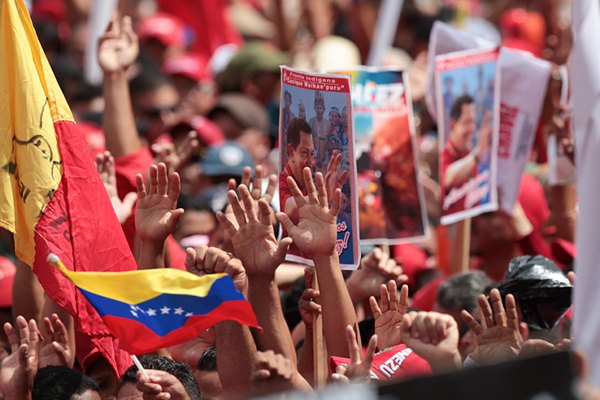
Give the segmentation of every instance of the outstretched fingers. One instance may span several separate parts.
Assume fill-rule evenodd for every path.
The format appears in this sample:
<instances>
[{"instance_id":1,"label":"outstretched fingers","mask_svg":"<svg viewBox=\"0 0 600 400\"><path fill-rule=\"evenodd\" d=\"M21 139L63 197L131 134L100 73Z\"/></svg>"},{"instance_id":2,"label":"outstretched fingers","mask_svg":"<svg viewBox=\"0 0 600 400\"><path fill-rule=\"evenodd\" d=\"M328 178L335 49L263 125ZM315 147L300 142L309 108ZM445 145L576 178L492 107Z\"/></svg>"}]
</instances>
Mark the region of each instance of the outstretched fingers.
<instances>
[{"instance_id":1,"label":"outstretched fingers","mask_svg":"<svg viewBox=\"0 0 600 400\"><path fill-rule=\"evenodd\" d=\"M303 178L305 187L307 192L307 196L310 204L318 204L319 202L317 195L317 190L314 182L312 177L312 173L310 168L307 167L303 169Z\"/></svg>"}]
</instances>

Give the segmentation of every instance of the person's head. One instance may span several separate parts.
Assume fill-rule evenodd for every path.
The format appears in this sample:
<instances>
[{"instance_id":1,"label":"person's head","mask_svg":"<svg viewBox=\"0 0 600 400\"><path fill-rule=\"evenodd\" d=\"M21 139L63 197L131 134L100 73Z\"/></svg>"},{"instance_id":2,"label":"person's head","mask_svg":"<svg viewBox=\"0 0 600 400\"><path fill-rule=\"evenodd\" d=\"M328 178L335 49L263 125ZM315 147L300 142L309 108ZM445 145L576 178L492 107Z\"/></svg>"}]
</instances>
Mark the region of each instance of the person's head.
<instances>
[{"instance_id":1,"label":"person's head","mask_svg":"<svg viewBox=\"0 0 600 400\"><path fill-rule=\"evenodd\" d=\"M292 104L292 98L291 94L287 89L284 93L284 104L286 108L289 108Z\"/></svg>"},{"instance_id":2,"label":"person's head","mask_svg":"<svg viewBox=\"0 0 600 400\"><path fill-rule=\"evenodd\" d=\"M315 95L314 104L314 108L316 115L317 119L322 119L323 116L325 111L325 104L324 97L318 92L316 92Z\"/></svg>"},{"instance_id":3,"label":"person's head","mask_svg":"<svg viewBox=\"0 0 600 400\"><path fill-rule=\"evenodd\" d=\"M194 375L199 385L202 389L203 396L210 398L219 396L222 391L222 387L217 368L216 348L212 347L204 351L198 363L197 367L194 371Z\"/></svg>"},{"instance_id":4,"label":"person's head","mask_svg":"<svg viewBox=\"0 0 600 400\"><path fill-rule=\"evenodd\" d=\"M330 122L332 126L336 127L340 125L341 121L341 116L338 108L336 107L331 107L329 113L328 117Z\"/></svg>"},{"instance_id":5,"label":"person's head","mask_svg":"<svg viewBox=\"0 0 600 400\"><path fill-rule=\"evenodd\" d=\"M186 28L183 22L177 18L171 15L162 13L157 13L144 19L139 23L138 32L141 47L157 64L161 65L167 60L182 53L187 45L186 41Z\"/></svg>"},{"instance_id":6,"label":"person's head","mask_svg":"<svg viewBox=\"0 0 600 400\"><path fill-rule=\"evenodd\" d=\"M32 391L32 400L101 400L98 390L98 384L91 378L79 372L67 367L59 366L48 366L38 370L34 380Z\"/></svg>"},{"instance_id":7,"label":"person's head","mask_svg":"<svg viewBox=\"0 0 600 400\"><path fill-rule=\"evenodd\" d=\"M203 202L188 196L180 197L180 207L184 208L185 212L180 219L177 228L172 235L183 248L192 247L196 247L200 245L219 246L222 242L223 238L215 213L207 202Z\"/></svg>"},{"instance_id":8,"label":"person's head","mask_svg":"<svg viewBox=\"0 0 600 400\"><path fill-rule=\"evenodd\" d=\"M296 117L291 120L288 126L287 133L287 154L288 158L287 162L291 170L293 178L300 187L304 187L304 183L302 171L305 167L313 168L315 150L312 135L312 131L309 125L304 119Z\"/></svg>"},{"instance_id":9,"label":"person's head","mask_svg":"<svg viewBox=\"0 0 600 400\"><path fill-rule=\"evenodd\" d=\"M303 118L301 119L306 119L306 113L304 104L303 104L301 100L300 103L298 105L298 117Z\"/></svg>"},{"instance_id":10,"label":"person's head","mask_svg":"<svg viewBox=\"0 0 600 400\"><path fill-rule=\"evenodd\" d=\"M491 279L482 271L468 271L454 276L441 284L438 290L436 301L433 310L451 315L456 321L460 331L459 349L463 358L473 350L477 341L472 341L473 337L466 335L468 327L463 321L460 314L463 309L471 313L477 308L477 300L480 294L484 293L486 289L492 285Z\"/></svg>"},{"instance_id":11,"label":"person's head","mask_svg":"<svg viewBox=\"0 0 600 400\"><path fill-rule=\"evenodd\" d=\"M166 357L149 355L145 355L139 358L140 362L145 369L165 371L179 380L189 396L193 400L197 400L201 399L201 394L200 389L189 366L183 363L175 361ZM122 398L132 399L137 398L142 399L142 394L136 388L137 381L136 374L138 370L136 366L132 365L127 370L121 378L117 399Z\"/></svg>"},{"instance_id":12,"label":"person's head","mask_svg":"<svg viewBox=\"0 0 600 400\"><path fill-rule=\"evenodd\" d=\"M150 68L149 67L131 81L130 86L133 108L136 120L142 127L142 132L151 143L160 135L165 132L166 126L171 124L174 119L174 113L179 104L179 96L174 86L160 71Z\"/></svg>"},{"instance_id":13,"label":"person's head","mask_svg":"<svg viewBox=\"0 0 600 400\"><path fill-rule=\"evenodd\" d=\"M473 218L472 223L471 248L471 254L478 256L485 257L489 255L495 255L499 252L505 252L513 247L518 237L512 215L503 210L499 210L491 212L485 213Z\"/></svg>"},{"instance_id":14,"label":"person's head","mask_svg":"<svg viewBox=\"0 0 600 400\"><path fill-rule=\"evenodd\" d=\"M449 141L458 149L464 151L470 149L472 137L475 130L475 110L474 99L469 95L462 95L456 99L452 105L450 112L450 130Z\"/></svg>"}]
</instances>

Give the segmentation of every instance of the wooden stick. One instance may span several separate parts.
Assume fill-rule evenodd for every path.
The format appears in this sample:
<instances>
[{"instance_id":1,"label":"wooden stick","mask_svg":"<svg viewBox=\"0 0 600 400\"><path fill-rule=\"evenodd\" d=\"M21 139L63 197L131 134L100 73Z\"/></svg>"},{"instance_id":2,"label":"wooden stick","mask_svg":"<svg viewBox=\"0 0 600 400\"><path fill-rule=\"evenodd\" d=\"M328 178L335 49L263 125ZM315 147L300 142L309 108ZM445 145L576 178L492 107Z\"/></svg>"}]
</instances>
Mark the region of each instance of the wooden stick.
<instances>
[{"instance_id":1,"label":"wooden stick","mask_svg":"<svg viewBox=\"0 0 600 400\"><path fill-rule=\"evenodd\" d=\"M315 386L318 388L324 387L327 381L327 371L328 373L327 365L324 354L324 346L323 327L322 314L313 315L313 354L314 380ZM316 267L313 271L312 288L316 290L319 290Z\"/></svg>"},{"instance_id":2,"label":"wooden stick","mask_svg":"<svg viewBox=\"0 0 600 400\"><path fill-rule=\"evenodd\" d=\"M453 244L451 249L450 268L450 273L453 274L468 271L469 265L471 226L471 220L470 218L456 223Z\"/></svg>"}]
</instances>

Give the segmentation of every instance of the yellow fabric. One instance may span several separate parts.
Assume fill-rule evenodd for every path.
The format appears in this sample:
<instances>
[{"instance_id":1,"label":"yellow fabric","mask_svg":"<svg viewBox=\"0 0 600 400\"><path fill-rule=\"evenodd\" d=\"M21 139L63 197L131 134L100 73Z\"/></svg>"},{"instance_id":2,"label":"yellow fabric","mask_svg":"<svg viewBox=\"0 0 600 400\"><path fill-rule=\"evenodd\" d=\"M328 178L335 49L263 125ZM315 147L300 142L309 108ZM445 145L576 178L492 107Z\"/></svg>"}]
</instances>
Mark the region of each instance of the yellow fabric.
<instances>
[{"instance_id":1,"label":"yellow fabric","mask_svg":"<svg viewBox=\"0 0 600 400\"><path fill-rule=\"evenodd\" d=\"M200 277L185 271L174 269L158 269L118 272L76 272L66 269L62 263L58 262L52 263L79 288L109 298L131 304L136 304L153 298L161 294L178 294L202 297L207 295L213 283L220 278L227 275L223 273L206 275Z\"/></svg>"},{"instance_id":2,"label":"yellow fabric","mask_svg":"<svg viewBox=\"0 0 600 400\"><path fill-rule=\"evenodd\" d=\"M0 226L14 233L16 253L19 258L31 265L35 257L34 228L47 203L58 186L62 175L61 158L53 123L62 120L73 121L73 117L53 74L33 28L26 6L22 0L0 0Z\"/></svg>"}]
</instances>

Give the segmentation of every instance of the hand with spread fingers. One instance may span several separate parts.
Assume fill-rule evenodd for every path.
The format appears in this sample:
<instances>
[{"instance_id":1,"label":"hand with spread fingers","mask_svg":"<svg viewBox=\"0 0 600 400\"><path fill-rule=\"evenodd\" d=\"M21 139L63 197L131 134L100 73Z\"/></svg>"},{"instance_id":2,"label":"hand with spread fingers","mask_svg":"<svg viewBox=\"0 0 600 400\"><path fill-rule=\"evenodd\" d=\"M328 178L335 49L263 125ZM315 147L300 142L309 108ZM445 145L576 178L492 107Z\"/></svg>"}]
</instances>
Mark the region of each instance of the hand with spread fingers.
<instances>
[{"instance_id":1,"label":"hand with spread fingers","mask_svg":"<svg viewBox=\"0 0 600 400\"><path fill-rule=\"evenodd\" d=\"M166 164L161 163L149 167L149 181L147 187L141 174L136 175L138 199L135 220L137 234L142 241L148 241L163 242L175 229L179 219L183 214L184 210L180 208L176 208L181 187L180 176L175 172L168 174Z\"/></svg>"},{"instance_id":2,"label":"hand with spread fingers","mask_svg":"<svg viewBox=\"0 0 600 400\"><path fill-rule=\"evenodd\" d=\"M346 280L346 284L355 304L372 296L377 296L379 293L380 285L389 280L394 280L397 285L401 285L408 280L407 276L403 274L403 270L389 254L381 249L376 247L366 256L361 259L361 269L354 271L350 277Z\"/></svg>"},{"instance_id":3,"label":"hand with spread fingers","mask_svg":"<svg viewBox=\"0 0 600 400\"><path fill-rule=\"evenodd\" d=\"M152 150L155 155L156 153L156 162L164 162L170 172L179 171L186 166L199 147L198 133L195 131L190 131L177 148L173 143L157 143L152 145Z\"/></svg>"},{"instance_id":4,"label":"hand with spread fingers","mask_svg":"<svg viewBox=\"0 0 600 400\"><path fill-rule=\"evenodd\" d=\"M115 173L115 162L113 157L110 152L107 151L97 155L95 161L95 165L106 190L114 211L120 223L123 224L132 214L134 205L137 199L137 193L133 192L129 193L121 200L118 194Z\"/></svg>"},{"instance_id":5,"label":"hand with spread fingers","mask_svg":"<svg viewBox=\"0 0 600 400\"><path fill-rule=\"evenodd\" d=\"M186 255L185 266L188 272L192 273L198 276L217 273L226 273L231 277L237 289L246 296L248 288L248 281L244 267L241 261L229 253L218 248L201 245L194 249L190 248L186 248Z\"/></svg>"},{"instance_id":6,"label":"hand with spread fingers","mask_svg":"<svg viewBox=\"0 0 600 400\"><path fill-rule=\"evenodd\" d=\"M139 43L138 38L132 26L132 20L128 15L121 18L115 15L111 20L106 32L98 39L98 62L105 74L121 70L125 70L134 63L139 53Z\"/></svg>"},{"instance_id":7,"label":"hand with spread fingers","mask_svg":"<svg viewBox=\"0 0 600 400\"><path fill-rule=\"evenodd\" d=\"M47 337L42 337L41 346L39 353L39 369L51 365L58 366L72 367L69 364L73 355L72 350L69 346L68 335L67 329L56 313L53 313L50 318L46 317L43 320L47 333Z\"/></svg>"},{"instance_id":8,"label":"hand with spread fingers","mask_svg":"<svg viewBox=\"0 0 600 400\"><path fill-rule=\"evenodd\" d=\"M332 374L332 380L343 382L356 381L366 381L370 380L371 374L370 369L377 346L378 338L377 334L373 335L369 340L364 359L361 355L361 349L357 341L356 335L352 326L348 325L346 328L346 336L350 357L350 365L343 364L337 367L336 373Z\"/></svg>"},{"instance_id":9,"label":"hand with spread fingers","mask_svg":"<svg viewBox=\"0 0 600 400\"><path fill-rule=\"evenodd\" d=\"M406 284L401 287L400 295L398 297L396 282L392 280L385 285L380 285L380 300L378 305L376 298L371 296L369 301L375 321L375 332L378 337L380 349L385 349L397 345L401 343L401 333L400 326L403 316L408 310L408 295L409 289Z\"/></svg>"},{"instance_id":10,"label":"hand with spread fingers","mask_svg":"<svg viewBox=\"0 0 600 400\"><path fill-rule=\"evenodd\" d=\"M490 296L491 306L486 296L482 295L478 298L478 307L482 314L482 318L479 322L468 312L463 310L461 314L464 321L476 335L477 339L477 347L471 356L475 362L485 365L509 360L514 358L519 354L523 341L519 328L519 321L514 297L510 293L506 297L506 310L505 310L500 293L497 289L492 289Z\"/></svg>"},{"instance_id":11,"label":"hand with spread fingers","mask_svg":"<svg viewBox=\"0 0 600 400\"><path fill-rule=\"evenodd\" d=\"M0 348L0 394L4 395L4 400L16 400L31 399L31 394L34 378L38 370L39 352L39 336L37 324L33 319L28 322L22 316L18 316L16 320L18 335L13 326L8 322L4 324L4 330L10 344L11 350L10 356L5 350Z\"/></svg>"},{"instance_id":12,"label":"hand with spread fingers","mask_svg":"<svg viewBox=\"0 0 600 400\"><path fill-rule=\"evenodd\" d=\"M433 371L438 373L456 370L462 368L462 359L458 348L459 334L456 322L452 316L435 312L412 312L403 315L400 327L400 333L403 343L405 344L423 358L428 361L431 366Z\"/></svg>"},{"instance_id":13,"label":"hand with spread fingers","mask_svg":"<svg viewBox=\"0 0 600 400\"><path fill-rule=\"evenodd\" d=\"M318 171L316 175L316 188L310 170L307 166L303 171L303 175L307 196L306 200L297 184L291 176L286 179L298 207L299 221L295 226L289 216L281 212L277 213L277 217L299 250L314 257L320 255L330 255L335 251L337 230L336 219L340 207L341 197L341 190L336 188L331 207L329 207L328 196L323 175Z\"/></svg>"},{"instance_id":14,"label":"hand with spread fingers","mask_svg":"<svg viewBox=\"0 0 600 400\"><path fill-rule=\"evenodd\" d=\"M284 261L286 252L292 241L290 238L284 238L279 244L276 239L271 221L271 207L264 198L257 201L253 198L247 187L242 184L239 188L241 202L234 190L229 191L228 197L237 226L227 219L223 213L218 213L217 217L224 230L231 240L235 254L242 262L248 274L266 274L273 275L278 266ZM254 206L258 202L258 211Z\"/></svg>"}]
</instances>

